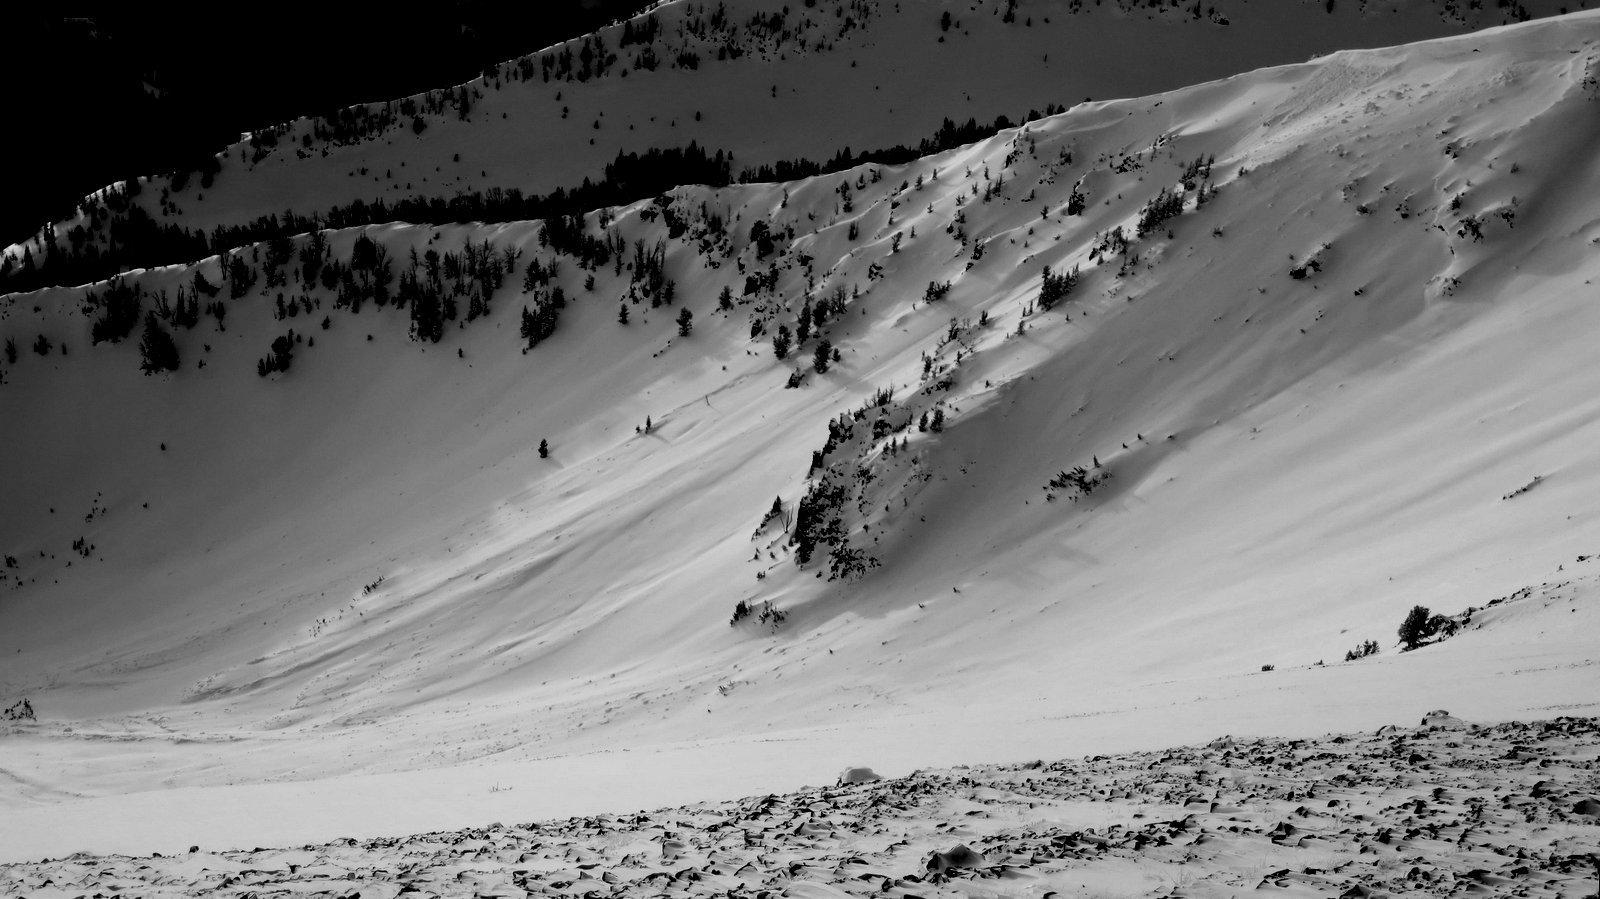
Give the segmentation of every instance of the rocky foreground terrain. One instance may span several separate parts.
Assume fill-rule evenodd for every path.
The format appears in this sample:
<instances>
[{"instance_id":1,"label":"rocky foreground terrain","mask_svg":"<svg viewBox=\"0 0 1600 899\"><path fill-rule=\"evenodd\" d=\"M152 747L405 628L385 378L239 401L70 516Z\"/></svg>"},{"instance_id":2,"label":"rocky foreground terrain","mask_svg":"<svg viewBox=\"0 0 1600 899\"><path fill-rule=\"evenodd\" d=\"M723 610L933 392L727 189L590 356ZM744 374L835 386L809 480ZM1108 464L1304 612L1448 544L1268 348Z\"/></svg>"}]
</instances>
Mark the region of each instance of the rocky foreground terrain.
<instances>
[{"instance_id":1,"label":"rocky foreground terrain","mask_svg":"<svg viewBox=\"0 0 1600 899\"><path fill-rule=\"evenodd\" d=\"M865 780L790 794L643 812L287 848L213 851L196 848L178 857L75 856L0 867L0 894L26 897L223 895L228 896L802 896L1222 896L1264 893L1300 896L1481 895L1572 897L1596 896L1600 843L1600 719L1576 718L1477 726L1436 711L1415 728L1299 740L1216 740L1208 745L1083 759L917 772L891 781L854 768L840 780Z\"/></svg>"}]
</instances>

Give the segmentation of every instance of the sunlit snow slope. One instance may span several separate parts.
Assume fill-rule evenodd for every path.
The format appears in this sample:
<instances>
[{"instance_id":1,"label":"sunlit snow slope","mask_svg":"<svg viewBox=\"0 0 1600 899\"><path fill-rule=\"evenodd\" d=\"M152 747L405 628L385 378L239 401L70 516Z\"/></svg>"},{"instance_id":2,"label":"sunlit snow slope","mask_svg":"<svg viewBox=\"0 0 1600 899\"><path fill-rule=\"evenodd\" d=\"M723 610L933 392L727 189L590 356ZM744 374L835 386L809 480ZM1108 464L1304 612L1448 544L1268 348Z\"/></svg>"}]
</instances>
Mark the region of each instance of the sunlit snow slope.
<instances>
[{"instance_id":1,"label":"sunlit snow slope","mask_svg":"<svg viewBox=\"0 0 1600 899\"><path fill-rule=\"evenodd\" d=\"M522 353L523 268L556 258L535 224L367 228L403 272L410 254L483 243L524 252L482 319L451 322L439 343L408 341L408 312L369 304L355 315L323 287L255 288L178 336L179 371L140 377L137 337L93 347L81 288L5 297L0 332L19 349L0 389L0 552L17 560L0 583L0 702L29 696L41 720L0 734L0 846L18 856L208 840L266 842L512 815L526 817L816 783L848 761L886 768L1147 747L1235 732L1293 734L1377 726L1441 707L1471 719L1595 709L1600 612L1592 553L1600 549L1600 370L1593 365L1600 276L1600 15L1584 13L1398 49L1349 52L1143 99L1095 103L902 168L872 166L792 184L696 189L588 216L588 233L627 247L591 274L564 256L557 279L569 300L553 336ZM777 496L790 523L802 495L838 485L837 526L865 574L830 580L828 545L801 567L781 520L762 522ZM1413 604L1451 615L1511 594L1446 641L1399 655L1394 630ZM816 333L779 362L771 336L840 287L843 307L821 326L840 359L815 373ZM636 241L660 241L676 305L628 302ZM149 291L223 280L214 260L128 276ZM257 362L289 327L304 337L289 372L258 376ZM1072 293L1048 311L1038 307L1043 268L1080 273ZM1140 212L1165 189L1182 198L1182 213L1138 236ZM1079 465L1104 484L1077 500L1050 479ZM737 602L775 604L785 621L728 623ZM313 301L317 311L274 321L276 290ZM1345 664L1343 654L1369 638L1383 644L1378 656ZM331 258L350 259L358 233L331 234ZM118 826L157 809L163 822L132 836ZM1209 176L1179 183L1187 163L1215 156ZM759 220L777 237L765 255L749 234ZM678 309L693 311L693 333L677 335Z\"/></svg>"}]
</instances>

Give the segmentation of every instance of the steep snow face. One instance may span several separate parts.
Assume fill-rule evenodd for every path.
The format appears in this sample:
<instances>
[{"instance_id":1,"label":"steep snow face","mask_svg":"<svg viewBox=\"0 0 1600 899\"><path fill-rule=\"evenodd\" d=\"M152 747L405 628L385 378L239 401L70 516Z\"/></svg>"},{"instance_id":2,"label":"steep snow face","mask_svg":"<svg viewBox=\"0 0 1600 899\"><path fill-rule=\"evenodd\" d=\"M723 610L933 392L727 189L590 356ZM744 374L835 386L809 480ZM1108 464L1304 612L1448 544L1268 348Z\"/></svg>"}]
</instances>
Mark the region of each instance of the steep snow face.
<instances>
[{"instance_id":1,"label":"steep snow face","mask_svg":"<svg viewBox=\"0 0 1600 899\"><path fill-rule=\"evenodd\" d=\"M314 793L344 810L308 827L396 828L399 803L459 816L501 806L451 802L490 771L534 778L551 814L592 801L552 758L627 788L615 801L646 806L689 785L744 792L814 781L853 761L887 768L1158 745L1232 732L1296 734L1373 726L1440 706L1477 719L1592 707L1599 592L1589 571L1597 506L1594 244L1600 15L1587 13L1393 50L1353 51L1138 100L1094 103L904 167L871 166L794 183L697 189L589 215L584 232L612 254L586 271L540 223L331 232L325 259L351 262L384 249L399 279L431 280L428 253L519 259L481 310L472 278L437 277L460 311L432 342L417 307L358 300L370 261L332 280L249 286L224 270L265 273L273 247L127 276L180 311L197 274L222 290L191 330L162 315L183 360L177 373L137 377L139 336L90 347L110 286L5 297L0 332L19 348L5 370L0 533L0 701L28 695L42 716L0 742L8 827L67 834L27 846L73 848L69 820L126 821L157 787L194 787L172 801L284 811ZM1389 635L1414 604L1451 613L1511 595L1446 642L1398 656ZM522 353L521 310L552 308L557 285L565 301L553 332ZM257 374L273 340L293 329L288 372ZM1377 659L1339 661L1367 639L1383 644ZM327 783L241 790L227 784L321 779ZM773 354L780 325L795 335L786 359Z\"/></svg>"}]
</instances>

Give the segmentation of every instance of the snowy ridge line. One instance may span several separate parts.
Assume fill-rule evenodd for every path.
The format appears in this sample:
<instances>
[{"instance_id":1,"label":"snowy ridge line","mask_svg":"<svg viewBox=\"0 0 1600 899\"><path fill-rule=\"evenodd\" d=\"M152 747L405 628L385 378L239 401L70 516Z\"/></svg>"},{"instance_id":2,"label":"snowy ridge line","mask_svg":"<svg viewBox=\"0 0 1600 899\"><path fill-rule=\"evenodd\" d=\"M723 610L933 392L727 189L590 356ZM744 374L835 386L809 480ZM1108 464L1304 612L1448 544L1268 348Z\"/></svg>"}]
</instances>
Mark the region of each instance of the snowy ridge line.
<instances>
[{"instance_id":1,"label":"snowy ridge line","mask_svg":"<svg viewBox=\"0 0 1600 899\"><path fill-rule=\"evenodd\" d=\"M1477 726L1435 710L1418 727L1294 740L1219 738L1203 745L1081 759L931 770L883 781L869 768L848 768L837 786L647 811L277 848L233 849L199 845L178 856L89 855L0 865L0 890L37 899L111 890L151 896L357 890L364 896L602 895L607 896L1032 896L1050 893L1217 897L1267 889L1277 895L1371 897L1468 889L1541 897L1582 895L1600 871L1592 848L1600 837L1600 722L1588 717Z\"/></svg>"},{"instance_id":2,"label":"snowy ridge line","mask_svg":"<svg viewBox=\"0 0 1600 899\"><path fill-rule=\"evenodd\" d=\"M375 172L395 173L407 159L414 178L435 165L446 168L424 192L435 198L498 184L538 194L597 175L596 166L621 151L688 143L723 147L751 166L786 158L829 158L844 145L892 146L914 141L936 127L938 121L907 112L907 96L852 131L816 119L810 108L865 74L854 65L881 55L926 54L929 43L964 60L990 60L995 50L1010 47L1016 60L1043 57L1006 76L1004 93L987 74L948 87L977 105L939 113L984 121L1084 96L1137 96L1347 46L1421 39L1522 16L1488 11L1444 15L1435 1L1369 12L1344 3L1329 15L1321 3L1283 4L1283 11L1235 6L1230 28L1182 24L1196 20L1163 6L1154 17L1049 2L1001 26L1003 2L987 2L956 18L956 27L941 32L935 11L919 4L901 13L870 14L870 5L851 0L794 10L784 18L779 0L737 0L729 7L673 1L626 21L663 20L644 43L624 46L616 24L495 66L493 75L410 96L347 107L363 115L302 120L258 131L214 156L202 190L186 175L171 183L162 174L139 180L148 190L134 200L159 221L209 231L221 224L238 225L290 207L303 215L319 212L321 200L336 204L411 194L407 177L378 179ZM787 90L798 90L807 111L769 147L727 128L747 106L685 100L679 83L758 59L779 65L771 74L735 73L731 80L775 78ZM1088 23L1109 28L1128 53L1149 40L1165 46L1171 75L1154 79L1118 66L1075 64L1077 56L1097 57L1075 33ZM620 57L608 72L580 81L540 81L542 64L520 65L589 45L609 33L602 55ZM618 69L634 72L627 93L656 94L639 107L617 97ZM582 104L609 125L597 135L565 115ZM374 115L387 123L379 132L324 139ZM50 226L58 244L89 219L81 216ZM825 66L825 78L807 69L820 52L851 60ZM6 249L6 258L20 265L24 246L41 249L34 238ZM964 66L947 65L915 77L947 77ZM1555 2L1529 2L1535 16L1554 13ZM419 135L408 127L415 113L432 123ZM1192 52L1217 40L1227 53ZM704 64L679 64L679 53L706 59ZM804 86L809 81L825 92L813 97ZM1057 64L1048 64L1050 47L1058 47ZM1238 59L1226 67L1207 57ZM547 164L529 167L530 153ZM109 187L84 198L106 197ZM640 67L644 55L660 61ZM706 25L721 12L722 25Z\"/></svg>"}]
</instances>

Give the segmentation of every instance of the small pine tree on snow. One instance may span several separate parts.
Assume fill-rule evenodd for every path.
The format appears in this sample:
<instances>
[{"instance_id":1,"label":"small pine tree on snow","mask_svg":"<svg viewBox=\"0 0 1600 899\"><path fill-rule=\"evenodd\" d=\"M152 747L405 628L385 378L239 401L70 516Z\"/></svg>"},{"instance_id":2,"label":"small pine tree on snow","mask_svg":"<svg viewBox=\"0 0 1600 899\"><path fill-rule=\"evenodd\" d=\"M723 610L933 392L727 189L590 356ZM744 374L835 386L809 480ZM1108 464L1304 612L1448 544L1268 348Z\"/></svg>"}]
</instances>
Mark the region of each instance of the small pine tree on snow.
<instances>
[{"instance_id":1,"label":"small pine tree on snow","mask_svg":"<svg viewBox=\"0 0 1600 899\"><path fill-rule=\"evenodd\" d=\"M541 459L548 458L549 454L549 449L547 440L541 439L538 448L538 454Z\"/></svg>"},{"instance_id":2,"label":"small pine tree on snow","mask_svg":"<svg viewBox=\"0 0 1600 899\"><path fill-rule=\"evenodd\" d=\"M929 429L934 432L942 432L944 424L944 412L942 408L936 408L931 421L929 425Z\"/></svg>"},{"instance_id":3,"label":"small pine tree on snow","mask_svg":"<svg viewBox=\"0 0 1600 899\"><path fill-rule=\"evenodd\" d=\"M790 330L786 325L780 325L773 339L773 345L776 357L781 360L786 358L791 349L792 337Z\"/></svg>"},{"instance_id":4,"label":"small pine tree on snow","mask_svg":"<svg viewBox=\"0 0 1600 899\"><path fill-rule=\"evenodd\" d=\"M928 414L925 410L921 415L918 422L918 428L919 432L925 432L928 430L929 422L929 418Z\"/></svg>"},{"instance_id":5,"label":"small pine tree on snow","mask_svg":"<svg viewBox=\"0 0 1600 899\"><path fill-rule=\"evenodd\" d=\"M41 356L46 356L51 351L52 345L48 338L39 333L33 345L34 352Z\"/></svg>"},{"instance_id":6,"label":"small pine tree on snow","mask_svg":"<svg viewBox=\"0 0 1600 899\"><path fill-rule=\"evenodd\" d=\"M179 366L178 350L171 336L159 324L154 313L146 313L143 335L140 342L141 360L141 370L147 375L162 371L176 370Z\"/></svg>"},{"instance_id":7,"label":"small pine tree on snow","mask_svg":"<svg viewBox=\"0 0 1600 899\"><path fill-rule=\"evenodd\" d=\"M819 375L827 372L832 361L833 349L830 342L825 337L819 343L815 351L813 361L813 368Z\"/></svg>"},{"instance_id":8,"label":"small pine tree on snow","mask_svg":"<svg viewBox=\"0 0 1600 899\"><path fill-rule=\"evenodd\" d=\"M1416 604L1408 614L1398 631L1398 635L1406 650L1413 649L1420 645L1422 641L1433 634L1436 628L1432 626L1429 608Z\"/></svg>"},{"instance_id":9,"label":"small pine tree on snow","mask_svg":"<svg viewBox=\"0 0 1600 899\"><path fill-rule=\"evenodd\" d=\"M692 327L692 313L687 307L683 307L676 319L677 323L679 336L687 336L691 333Z\"/></svg>"},{"instance_id":10,"label":"small pine tree on snow","mask_svg":"<svg viewBox=\"0 0 1600 899\"><path fill-rule=\"evenodd\" d=\"M1083 214L1087 207L1086 196L1075 186L1070 195L1066 210L1067 215L1072 216L1078 216Z\"/></svg>"},{"instance_id":11,"label":"small pine tree on snow","mask_svg":"<svg viewBox=\"0 0 1600 899\"><path fill-rule=\"evenodd\" d=\"M629 310L626 302L620 304L618 319L619 324L626 325L629 323Z\"/></svg>"},{"instance_id":12,"label":"small pine tree on snow","mask_svg":"<svg viewBox=\"0 0 1600 899\"><path fill-rule=\"evenodd\" d=\"M4 350L8 364L15 364L18 356L18 351L14 339L7 337Z\"/></svg>"},{"instance_id":13,"label":"small pine tree on snow","mask_svg":"<svg viewBox=\"0 0 1600 899\"><path fill-rule=\"evenodd\" d=\"M731 311L734 307L734 303L730 286L724 285L719 295L718 304L720 310L725 311Z\"/></svg>"}]
</instances>

